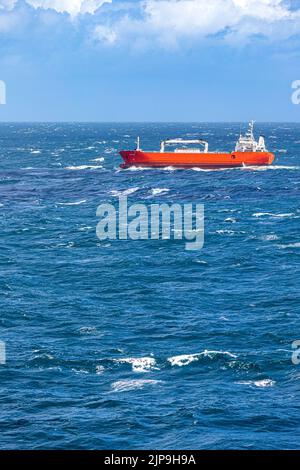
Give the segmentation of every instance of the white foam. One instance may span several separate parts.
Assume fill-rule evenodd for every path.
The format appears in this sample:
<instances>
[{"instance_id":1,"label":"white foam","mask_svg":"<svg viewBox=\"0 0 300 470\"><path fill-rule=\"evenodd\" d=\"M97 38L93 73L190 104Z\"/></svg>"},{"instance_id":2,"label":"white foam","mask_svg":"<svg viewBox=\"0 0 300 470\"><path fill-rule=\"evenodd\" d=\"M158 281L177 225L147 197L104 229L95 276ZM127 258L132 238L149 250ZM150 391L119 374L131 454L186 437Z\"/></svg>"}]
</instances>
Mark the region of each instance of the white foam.
<instances>
[{"instance_id":1,"label":"white foam","mask_svg":"<svg viewBox=\"0 0 300 470\"><path fill-rule=\"evenodd\" d=\"M264 241L274 241L279 240L279 237L275 234L267 234L269 235L264 235L260 238Z\"/></svg>"},{"instance_id":2,"label":"white foam","mask_svg":"<svg viewBox=\"0 0 300 470\"><path fill-rule=\"evenodd\" d=\"M86 200L82 200L78 201L65 203L57 203L58 205L65 206L75 206L80 205L86 203Z\"/></svg>"},{"instance_id":3,"label":"white foam","mask_svg":"<svg viewBox=\"0 0 300 470\"><path fill-rule=\"evenodd\" d=\"M222 235L227 235L231 236L235 234L235 232L231 230L217 230L216 233Z\"/></svg>"},{"instance_id":4,"label":"white foam","mask_svg":"<svg viewBox=\"0 0 300 470\"><path fill-rule=\"evenodd\" d=\"M117 197L122 196L126 196L134 193L140 189L139 187L133 187L135 188L130 188L122 191L120 190L114 190L110 191L110 194L113 196Z\"/></svg>"},{"instance_id":5,"label":"white foam","mask_svg":"<svg viewBox=\"0 0 300 470\"><path fill-rule=\"evenodd\" d=\"M104 157L99 157L94 159L93 160L93 161L98 162L103 162L104 161Z\"/></svg>"},{"instance_id":6,"label":"white foam","mask_svg":"<svg viewBox=\"0 0 300 470\"><path fill-rule=\"evenodd\" d=\"M153 170L156 168L152 167L136 166L130 166L130 167L122 169L120 168L117 169L117 172L122 171L138 171Z\"/></svg>"},{"instance_id":7,"label":"white foam","mask_svg":"<svg viewBox=\"0 0 300 470\"><path fill-rule=\"evenodd\" d=\"M170 191L169 190L168 188L153 188L151 191L152 195L155 196L160 194L164 194Z\"/></svg>"},{"instance_id":8,"label":"white foam","mask_svg":"<svg viewBox=\"0 0 300 470\"><path fill-rule=\"evenodd\" d=\"M270 379L261 379L263 380L251 381L243 381L237 382L238 384L243 385L248 385L253 386L253 385L259 388L265 388L274 386L276 383L276 382Z\"/></svg>"},{"instance_id":9,"label":"white foam","mask_svg":"<svg viewBox=\"0 0 300 470\"><path fill-rule=\"evenodd\" d=\"M266 217L279 218L284 218L293 217L296 215L293 213L289 213L275 214L267 212L263 212L259 213L255 213L251 215L256 218Z\"/></svg>"},{"instance_id":10,"label":"white foam","mask_svg":"<svg viewBox=\"0 0 300 470\"><path fill-rule=\"evenodd\" d=\"M120 363L124 363L131 364L133 372L140 373L150 372L152 370L158 370L156 366L156 361L155 359L151 357L133 358L129 357L131 358L127 358L116 360L116 362Z\"/></svg>"},{"instance_id":11,"label":"white foam","mask_svg":"<svg viewBox=\"0 0 300 470\"><path fill-rule=\"evenodd\" d=\"M39 154L42 152L39 150L33 150L29 153L34 154Z\"/></svg>"},{"instance_id":12,"label":"white foam","mask_svg":"<svg viewBox=\"0 0 300 470\"><path fill-rule=\"evenodd\" d=\"M115 382L111 385L112 389L116 392L124 392L139 389L141 389L148 385L155 385L161 383L161 381L157 380L144 380L140 379L138 380L123 380Z\"/></svg>"},{"instance_id":13,"label":"white foam","mask_svg":"<svg viewBox=\"0 0 300 470\"><path fill-rule=\"evenodd\" d=\"M175 356L168 358L168 362L173 366L176 366L180 367L188 365L193 362L198 361L199 361L200 358L205 357L212 359L217 356L227 356L233 358L237 358L237 356L229 352L225 351L203 350L205 351L203 351L199 353L183 355Z\"/></svg>"},{"instance_id":14,"label":"white foam","mask_svg":"<svg viewBox=\"0 0 300 470\"><path fill-rule=\"evenodd\" d=\"M254 381L254 385L257 387L262 388L270 387L274 386L276 382L270 379L262 379L264 380Z\"/></svg>"},{"instance_id":15,"label":"white foam","mask_svg":"<svg viewBox=\"0 0 300 470\"><path fill-rule=\"evenodd\" d=\"M96 374L99 375L103 374L105 370L105 369L102 365L98 365L97 367L96 365Z\"/></svg>"},{"instance_id":16,"label":"white foam","mask_svg":"<svg viewBox=\"0 0 300 470\"><path fill-rule=\"evenodd\" d=\"M228 218L224 220L226 221L224 222L229 223L236 223L236 219L232 218Z\"/></svg>"},{"instance_id":17,"label":"white foam","mask_svg":"<svg viewBox=\"0 0 300 470\"><path fill-rule=\"evenodd\" d=\"M104 167L100 165L82 165L80 166L70 166L65 168L65 169L70 170L88 170L86 169L92 170L102 168Z\"/></svg>"},{"instance_id":18,"label":"white foam","mask_svg":"<svg viewBox=\"0 0 300 470\"><path fill-rule=\"evenodd\" d=\"M97 331L96 327L82 327L79 329L79 333L82 334L84 334L89 335L97 333Z\"/></svg>"},{"instance_id":19,"label":"white foam","mask_svg":"<svg viewBox=\"0 0 300 470\"><path fill-rule=\"evenodd\" d=\"M73 372L78 375L79 374L89 374L89 372L87 370L83 369L77 369L73 368L71 369L72 371Z\"/></svg>"},{"instance_id":20,"label":"white foam","mask_svg":"<svg viewBox=\"0 0 300 470\"><path fill-rule=\"evenodd\" d=\"M260 171L275 170L299 170L300 168L299 166L293 166L275 165L269 165L267 166L248 166L241 168L244 170Z\"/></svg>"},{"instance_id":21,"label":"white foam","mask_svg":"<svg viewBox=\"0 0 300 470\"><path fill-rule=\"evenodd\" d=\"M295 242L297 243L293 243L284 245L279 245L279 248L283 249L294 248L300 248L300 242Z\"/></svg>"},{"instance_id":22,"label":"white foam","mask_svg":"<svg viewBox=\"0 0 300 470\"><path fill-rule=\"evenodd\" d=\"M200 354L191 354L189 355L181 355L168 358L168 362L173 366L178 366L180 367L188 365L193 362L199 360Z\"/></svg>"}]
</instances>

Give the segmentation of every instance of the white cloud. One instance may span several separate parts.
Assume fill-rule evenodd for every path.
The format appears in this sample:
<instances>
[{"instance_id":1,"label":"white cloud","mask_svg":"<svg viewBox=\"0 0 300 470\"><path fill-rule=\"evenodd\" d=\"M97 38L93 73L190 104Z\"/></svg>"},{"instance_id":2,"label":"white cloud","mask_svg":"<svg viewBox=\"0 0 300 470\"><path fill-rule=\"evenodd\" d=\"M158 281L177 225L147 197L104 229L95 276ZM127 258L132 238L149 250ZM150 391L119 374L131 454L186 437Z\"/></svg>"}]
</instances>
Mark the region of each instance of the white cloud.
<instances>
[{"instance_id":1,"label":"white cloud","mask_svg":"<svg viewBox=\"0 0 300 470\"><path fill-rule=\"evenodd\" d=\"M2 9L3 10L12 10L16 4L17 2L17 0L0 0L0 13Z\"/></svg>"},{"instance_id":2,"label":"white cloud","mask_svg":"<svg viewBox=\"0 0 300 470\"><path fill-rule=\"evenodd\" d=\"M39 8L46 9L52 9L60 13L67 13L71 16L74 17L80 14L84 14L86 13L93 14L105 3L111 3L113 0L26 0L27 4L28 4L37 9Z\"/></svg>"},{"instance_id":3,"label":"white cloud","mask_svg":"<svg viewBox=\"0 0 300 470\"><path fill-rule=\"evenodd\" d=\"M115 31L108 26L103 25L99 25L95 27L94 32L94 39L95 39L106 44L111 45L115 43L117 39L117 35Z\"/></svg>"},{"instance_id":4,"label":"white cloud","mask_svg":"<svg viewBox=\"0 0 300 470\"><path fill-rule=\"evenodd\" d=\"M113 43L120 42L128 36L136 36L141 43L147 42L151 44L155 41L165 46L175 45L182 39L205 38L218 35L224 40L237 43L246 40L255 35L262 35L272 39L282 39L300 32L300 10L292 11L288 8L287 0L146 0L139 3L141 14L140 20L127 14L111 23L110 31L116 35Z\"/></svg>"},{"instance_id":5,"label":"white cloud","mask_svg":"<svg viewBox=\"0 0 300 470\"><path fill-rule=\"evenodd\" d=\"M236 44L241 44L247 42L254 36L263 36L272 40L280 41L300 33L300 9L296 5L295 0L124 0L116 2L112 0L0 0L0 30L10 29L13 20L11 16L16 12L24 14L25 9L21 7L26 4L37 10L51 10L60 13L67 13L73 19L87 13L91 15L95 15L103 4L113 4L110 8L96 16L99 25L89 27L94 29L92 35L95 40L111 45L132 43L134 47L157 47L157 45L164 47L172 47L185 41L194 42L215 36L220 41L225 41ZM27 8L28 14L33 13L31 9Z\"/></svg>"}]
</instances>

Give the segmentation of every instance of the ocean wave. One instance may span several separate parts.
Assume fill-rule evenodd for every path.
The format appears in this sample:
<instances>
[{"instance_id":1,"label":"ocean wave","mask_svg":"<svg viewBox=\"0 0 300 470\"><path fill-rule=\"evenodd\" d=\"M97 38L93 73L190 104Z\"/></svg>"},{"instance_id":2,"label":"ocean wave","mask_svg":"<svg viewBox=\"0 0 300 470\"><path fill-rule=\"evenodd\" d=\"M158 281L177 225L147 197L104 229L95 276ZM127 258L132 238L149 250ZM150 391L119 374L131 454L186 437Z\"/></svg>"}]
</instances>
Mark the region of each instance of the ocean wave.
<instances>
[{"instance_id":1,"label":"ocean wave","mask_svg":"<svg viewBox=\"0 0 300 470\"><path fill-rule=\"evenodd\" d=\"M196 361L199 361L202 357L206 358L213 359L217 357L227 357L225 356L235 359L238 357L236 355L231 353L227 351L222 351L206 350L199 353L174 356L173 356L167 359L167 360L171 365L172 366L176 366L180 367L188 365Z\"/></svg>"},{"instance_id":2,"label":"ocean wave","mask_svg":"<svg viewBox=\"0 0 300 470\"><path fill-rule=\"evenodd\" d=\"M148 380L138 379L136 380L122 380L112 383L111 388L116 392L123 392L140 389L144 388L146 386L151 385L153 386L163 382L159 380Z\"/></svg>"},{"instance_id":3,"label":"ocean wave","mask_svg":"<svg viewBox=\"0 0 300 470\"><path fill-rule=\"evenodd\" d=\"M227 235L231 236L235 235L236 232L231 230L225 230L219 229L221 230L217 230L216 233L220 235Z\"/></svg>"},{"instance_id":4,"label":"ocean wave","mask_svg":"<svg viewBox=\"0 0 300 470\"><path fill-rule=\"evenodd\" d=\"M273 387L276 383L277 382L270 379L263 379L261 380L243 381L237 382L238 384L243 385L247 385L254 386L260 388L262 388Z\"/></svg>"},{"instance_id":5,"label":"ocean wave","mask_svg":"<svg viewBox=\"0 0 300 470\"><path fill-rule=\"evenodd\" d=\"M103 374L105 370L104 366L100 365L97 365L96 368L96 374L99 375Z\"/></svg>"},{"instance_id":6,"label":"ocean wave","mask_svg":"<svg viewBox=\"0 0 300 470\"><path fill-rule=\"evenodd\" d=\"M277 165L270 165L266 166L249 166L243 167L240 169L244 170L251 169L249 170L258 171L277 170L299 170L300 168L300 166L295 166Z\"/></svg>"},{"instance_id":7,"label":"ocean wave","mask_svg":"<svg viewBox=\"0 0 300 470\"><path fill-rule=\"evenodd\" d=\"M289 213L275 214L267 212L258 212L260 213L256 213L252 214L252 217L259 218L265 217L278 218L284 218L295 217L295 213Z\"/></svg>"},{"instance_id":8,"label":"ocean wave","mask_svg":"<svg viewBox=\"0 0 300 470\"><path fill-rule=\"evenodd\" d=\"M156 366L156 361L154 358L150 357L135 358L129 357L130 358L118 359L114 361L120 364L128 364L132 365L132 371L135 372L140 373L149 372L153 370L159 370Z\"/></svg>"},{"instance_id":9,"label":"ocean wave","mask_svg":"<svg viewBox=\"0 0 300 470\"><path fill-rule=\"evenodd\" d=\"M86 203L86 200L79 200L81 201L77 201L65 203L57 203L57 205L64 206L75 206L80 205Z\"/></svg>"},{"instance_id":10,"label":"ocean wave","mask_svg":"<svg viewBox=\"0 0 300 470\"><path fill-rule=\"evenodd\" d=\"M79 166L69 166L64 169L68 170L91 170L103 168L103 166L101 165L83 165Z\"/></svg>"},{"instance_id":11,"label":"ocean wave","mask_svg":"<svg viewBox=\"0 0 300 470\"><path fill-rule=\"evenodd\" d=\"M279 245L277 246L282 249L296 248L300 248L300 242L296 242L294 243Z\"/></svg>"},{"instance_id":12,"label":"ocean wave","mask_svg":"<svg viewBox=\"0 0 300 470\"><path fill-rule=\"evenodd\" d=\"M165 194L170 191L168 188L154 188L150 190L152 191L151 192L153 196Z\"/></svg>"},{"instance_id":13,"label":"ocean wave","mask_svg":"<svg viewBox=\"0 0 300 470\"><path fill-rule=\"evenodd\" d=\"M266 241L274 241L279 240L279 236L278 236L275 234L266 234L268 235L263 235L261 238L261 240Z\"/></svg>"},{"instance_id":14,"label":"ocean wave","mask_svg":"<svg viewBox=\"0 0 300 470\"><path fill-rule=\"evenodd\" d=\"M95 327L82 327L79 329L79 333L82 335L94 335L98 333L97 328Z\"/></svg>"},{"instance_id":15,"label":"ocean wave","mask_svg":"<svg viewBox=\"0 0 300 470\"><path fill-rule=\"evenodd\" d=\"M99 162L103 162L104 161L104 157L98 157L94 159L91 161Z\"/></svg>"},{"instance_id":16,"label":"ocean wave","mask_svg":"<svg viewBox=\"0 0 300 470\"><path fill-rule=\"evenodd\" d=\"M126 196L132 194L136 192L141 188L138 187L133 187L135 188L131 188L124 190L114 190L110 191L110 194L113 196L117 197L122 196Z\"/></svg>"}]
</instances>

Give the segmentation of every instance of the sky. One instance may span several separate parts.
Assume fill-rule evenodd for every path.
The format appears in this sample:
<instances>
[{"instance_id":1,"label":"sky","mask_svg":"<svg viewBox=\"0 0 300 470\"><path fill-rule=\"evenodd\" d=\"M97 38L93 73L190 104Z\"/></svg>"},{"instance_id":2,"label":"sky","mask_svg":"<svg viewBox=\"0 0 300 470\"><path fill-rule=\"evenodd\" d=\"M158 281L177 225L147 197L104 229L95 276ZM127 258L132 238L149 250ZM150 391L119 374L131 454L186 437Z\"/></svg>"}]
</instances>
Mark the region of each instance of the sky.
<instances>
[{"instance_id":1,"label":"sky","mask_svg":"<svg viewBox=\"0 0 300 470\"><path fill-rule=\"evenodd\" d=\"M238 122L253 119L257 121L300 121L300 106L292 103L292 83L300 78L300 0L0 0L0 80L6 84L6 105L0 105L0 121L106 121L130 122L149 121L186 122L231 121Z\"/></svg>"}]
</instances>

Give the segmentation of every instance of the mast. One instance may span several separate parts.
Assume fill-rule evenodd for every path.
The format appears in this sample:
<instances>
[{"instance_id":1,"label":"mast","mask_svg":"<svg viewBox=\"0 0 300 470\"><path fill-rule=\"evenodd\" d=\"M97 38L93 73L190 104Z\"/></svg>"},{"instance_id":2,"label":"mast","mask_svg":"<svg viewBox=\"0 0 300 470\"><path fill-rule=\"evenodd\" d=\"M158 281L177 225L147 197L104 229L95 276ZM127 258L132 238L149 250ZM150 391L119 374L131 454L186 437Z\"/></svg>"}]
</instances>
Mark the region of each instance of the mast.
<instances>
[{"instance_id":1,"label":"mast","mask_svg":"<svg viewBox=\"0 0 300 470\"><path fill-rule=\"evenodd\" d=\"M137 140L137 146L136 150L139 151L141 150L140 145L140 138L138 135Z\"/></svg>"}]
</instances>

